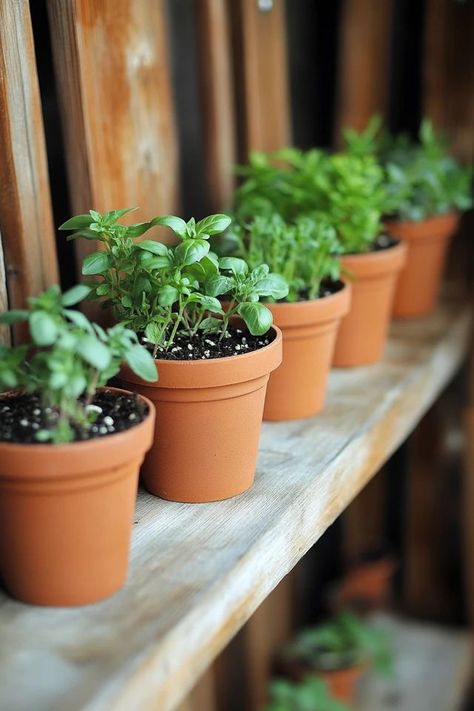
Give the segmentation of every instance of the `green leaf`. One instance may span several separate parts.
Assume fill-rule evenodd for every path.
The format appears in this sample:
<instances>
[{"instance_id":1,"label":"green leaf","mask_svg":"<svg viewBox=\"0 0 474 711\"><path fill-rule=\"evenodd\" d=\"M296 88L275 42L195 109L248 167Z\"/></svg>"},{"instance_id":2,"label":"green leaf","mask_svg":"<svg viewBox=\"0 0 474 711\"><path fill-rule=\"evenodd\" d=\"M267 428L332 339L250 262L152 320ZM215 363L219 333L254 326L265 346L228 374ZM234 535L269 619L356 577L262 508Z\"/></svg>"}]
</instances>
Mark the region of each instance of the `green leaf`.
<instances>
[{"instance_id":1,"label":"green leaf","mask_svg":"<svg viewBox=\"0 0 474 711\"><path fill-rule=\"evenodd\" d=\"M169 247L157 241L151 240L145 240L137 244L137 247L142 250L161 256L168 256Z\"/></svg>"},{"instance_id":2,"label":"green leaf","mask_svg":"<svg viewBox=\"0 0 474 711\"><path fill-rule=\"evenodd\" d=\"M157 225L166 226L170 227L180 238L185 238L187 233L187 227L186 222L182 219L176 216L168 215L155 218L150 222L151 226Z\"/></svg>"},{"instance_id":3,"label":"green leaf","mask_svg":"<svg viewBox=\"0 0 474 711\"><path fill-rule=\"evenodd\" d=\"M160 341L162 333L162 329L158 323L152 321L152 322L148 323L145 329L145 336L150 342L157 345Z\"/></svg>"},{"instance_id":4,"label":"green leaf","mask_svg":"<svg viewBox=\"0 0 474 711\"><path fill-rule=\"evenodd\" d=\"M97 240L101 237L95 232L91 230L87 229L83 229L73 233L67 236L67 241L71 241L75 240L79 238L84 238L90 240Z\"/></svg>"},{"instance_id":5,"label":"green leaf","mask_svg":"<svg viewBox=\"0 0 474 711\"><path fill-rule=\"evenodd\" d=\"M188 239L183 242L176 248L174 253L177 264L185 266L198 262L204 257L206 256L210 248L209 244L206 240L196 239Z\"/></svg>"},{"instance_id":6,"label":"green leaf","mask_svg":"<svg viewBox=\"0 0 474 711\"><path fill-rule=\"evenodd\" d=\"M266 307L263 304L250 302L242 302L237 309L239 315L243 318L249 330L252 335L263 335L269 330L273 322L272 312Z\"/></svg>"},{"instance_id":7,"label":"green leaf","mask_svg":"<svg viewBox=\"0 0 474 711\"><path fill-rule=\"evenodd\" d=\"M133 238L139 237L140 236L150 229L152 223L148 222L144 222L142 223L138 223L131 225L127 226L127 236Z\"/></svg>"},{"instance_id":8,"label":"green leaf","mask_svg":"<svg viewBox=\"0 0 474 711\"><path fill-rule=\"evenodd\" d=\"M88 228L93 221L90 214L81 214L71 218L62 224L58 229L61 230L81 230L85 228Z\"/></svg>"},{"instance_id":9,"label":"green leaf","mask_svg":"<svg viewBox=\"0 0 474 711\"><path fill-rule=\"evenodd\" d=\"M232 278L218 275L218 276L212 277L206 281L205 288L206 294L210 296L215 297L228 293L232 288L234 286L234 282Z\"/></svg>"},{"instance_id":10,"label":"green leaf","mask_svg":"<svg viewBox=\"0 0 474 711\"><path fill-rule=\"evenodd\" d=\"M126 361L130 368L136 375L149 382L156 382L158 379L158 373L156 363L150 352L145 348L139 345L134 345L126 352Z\"/></svg>"},{"instance_id":11,"label":"green leaf","mask_svg":"<svg viewBox=\"0 0 474 711\"><path fill-rule=\"evenodd\" d=\"M29 320L29 326L32 339L35 344L39 346L48 346L54 343L58 334L58 327L53 317L44 311L34 311L30 313Z\"/></svg>"},{"instance_id":12,"label":"green leaf","mask_svg":"<svg viewBox=\"0 0 474 711\"><path fill-rule=\"evenodd\" d=\"M77 350L80 355L85 361L98 370L105 370L110 365L111 359L111 353L108 347L94 336L92 335L86 335L80 339L77 346Z\"/></svg>"},{"instance_id":13,"label":"green leaf","mask_svg":"<svg viewBox=\"0 0 474 711\"><path fill-rule=\"evenodd\" d=\"M127 208L116 210L111 211L107 213L108 218L109 217L115 222L125 215L138 209L138 207L130 207L132 208Z\"/></svg>"},{"instance_id":14,"label":"green leaf","mask_svg":"<svg viewBox=\"0 0 474 711\"><path fill-rule=\"evenodd\" d=\"M230 270L234 274L240 274L245 275L248 271L248 266L246 262L242 259L233 257L224 257L219 260L219 265L221 269Z\"/></svg>"},{"instance_id":15,"label":"green leaf","mask_svg":"<svg viewBox=\"0 0 474 711\"><path fill-rule=\"evenodd\" d=\"M210 317L203 319L199 326L199 329L207 333L214 332L218 332L222 327L222 320L213 317Z\"/></svg>"},{"instance_id":16,"label":"green leaf","mask_svg":"<svg viewBox=\"0 0 474 711\"><path fill-rule=\"evenodd\" d=\"M199 302L202 308L213 313L217 313L222 314L224 313L221 304L219 300L211 296L200 295Z\"/></svg>"},{"instance_id":17,"label":"green leaf","mask_svg":"<svg viewBox=\"0 0 474 711\"><path fill-rule=\"evenodd\" d=\"M28 319L30 311L24 310L14 309L0 314L0 323L7 325L11 325L19 321L23 321Z\"/></svg>"},{"instance_id":18,"label":"green leaf","mask_svg":"<svg viewBox=\"0 0 474 711\"><path fill-rule=\"evenodd\" d=\"M289 288L285 279L280 275L272 273L257 282L253 290L256 293L260 296L267 296L276 299L276 300L285 298L288 294Z\"/></svg>"},{"instance_id":19,"label":"green leaf","mask_svg":"<svg viewBox=\"0 0 474 711\"><path fill-rule=\"evenodd\" d=\"M98 251L89 255L84 259L82 267L82 275L95 275L100 274L108 269L110 265L110 259L108 254L103 251Z\"/></svg>"},{"instance_id":20,"label":"green leaf","mask_svg":"<svg viewBox=\"0 0 474 711\"><path fill-rule=\"evenodd\" d=\"M232 218L224 214L215 214L207 217L197 223L196 228L196 232L199 234L204 233L208 235L214 235L222 232L232 223Z\"/></svg>"},{"instance_id":21,"label":"green leaf","mask_svg":"<svg viewBox=\"0 0 474 711\"><path fill-rule=\"evenodd\" d=\"M64 314L74 325L88 332L92 332L93 330L92 325L89 320L82 312L74 310L65 309Z\"/></svg>"},{"instance_id":22,"label":"green leaf","mask_svg":"<svg viewBox=\"0 0 474 711\"><path fill-rule=\"evenodd\" d=\"M78 284L67 291L63 293L61 300L62 306L71 306L81 301L90 293L91 289L88 285L82 284Z\"/></svg>"},{"instance_id":23,"label":"green leaf","mask_svg":"<svg viewBox=\"0 0 474 711\"><path fill-rule=\"evenodd\" d=\"M160 289L159 294L158 301L161 306L169 306L175 303L179 298L179 294L178 290L174 287L170 285L165 285Z\"/></svg>"}]
</instances>

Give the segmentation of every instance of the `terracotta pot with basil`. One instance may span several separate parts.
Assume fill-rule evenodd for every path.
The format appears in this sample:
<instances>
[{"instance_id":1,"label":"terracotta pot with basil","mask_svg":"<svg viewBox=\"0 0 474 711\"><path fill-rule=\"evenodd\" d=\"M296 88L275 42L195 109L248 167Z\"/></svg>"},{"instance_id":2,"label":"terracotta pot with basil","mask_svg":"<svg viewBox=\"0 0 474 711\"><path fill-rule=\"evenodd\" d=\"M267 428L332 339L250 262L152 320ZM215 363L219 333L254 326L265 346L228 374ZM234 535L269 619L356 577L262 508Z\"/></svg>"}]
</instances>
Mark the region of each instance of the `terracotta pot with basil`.
<instances>
[{"instance_id":1,"label":"terracotta pot with basil","mask_svg":"<svg viewBox=\"0 0 474 711\"><path fill-rule=\"evenodd\" d=\"M421 124L418 141L409 141L397 136L384 142L381 157L386 173L386 185L390 202L388 210L391 216L385 222L387 233L406 242L408 250L406 264L401 274L394 301L394 315L401 318L413 318L428 314L435 308L437 301L450 242L458 227L461 213L472 206L471 188L472 168L462 168L449 153L444 140L435 133L430 122L425 119Z\"/></svg>"},{"instance_id":2,"label":"terracotta pot with basil","mask_svg":"<svg viewBox=\"0 0 474 711\"><path fill-rule=\"evenodd\" d=\"M89 321L82 313L71 308L91 290L80 284L62 295L56 285L31 300L29 309L12 311L0 315L0 323L10 325L20 321L28 322L32 343L14 347L0 346L0 389L7 391L0 395L0 577L7 591L20 601L40 605L68 606L88 604L109 596L121 587L126 577L130 539L140 465L153 440L154 406L150 401L127 391L103 387L124 362L150 381L156 379L156 368L150 353L139 344L135 335L123 326L116 326L106 331Z\"/></svg>"},{"instance_id":3,"label":"terracotta pot with basil","mask_svg":"<svg viewBox=\"0 0 474 711\"><path fill-rule=\"evenodd\" d=\"M283 335L283 361L279 368L272 373L267 390L264 413L265 420L281 420L305 418L316 414L324 408L327 382L339 326L350 307L351 286L340 278L339 246L334 228L324 218L300 217L291 223L286 223L280 215L274 213L236 224L227 235L227 249L253 264L263 260L270 264L272 271L282 274L289 286L288 294L267 304L273 315L274 323L281 328Z\"/></svg>"},{"instance_id":4,"label":"terracotta pot with basil","mask_svg":"<svg viewBox=\"0 0 474 711\"><path fill-rule=\"evenodd\" d=\"M311 677L321 678L325 680L332 696L342 702L354 703L358 683L365 672L372 667L379 673L386 676L391 676L393 662L389 640L384 630L349 612L341 612L333 618L313 627L302 630L283 648L276 661L276 671L295 681L301 682Z\"/></svg>"},{"instance_id":5,"label":"terracotta pot with basil","mask_svg":"<svg viewBox=\"0 0 474 711\"><path fill-rule=\"evenodd\" d=\"M142 473L144 486L152 493L166 499L185 502L215 501L243 493L253 484L267 381L270 374L281 363L281 333L272 323L272 313L258 300L263 296L279 298L289 290L283 278L271 273L266 263L251 270L243 259L220 258L210 250L209 238L222 232L232 220L225 215L212 215L198 222L173 216L158 217L147 223L124 226L117 222L126 211L120 210L100 215L94 212L72 218L61 228L78 230L81 237L100 240L105 248L84 259L83 274L99 277L93 294L112 306L115 319L133 330L154 357L160 378L156 384L148 384L136 371L124 366L120 375L121 382L134 391L149 398L157 405L154 444L146 458ZM177 246L168 246L151 239L137 242L135 238L154 226L170 227L178 238ZM230 304L225 312L218 299L226 294Z\"/></svg>"}]
</instances>

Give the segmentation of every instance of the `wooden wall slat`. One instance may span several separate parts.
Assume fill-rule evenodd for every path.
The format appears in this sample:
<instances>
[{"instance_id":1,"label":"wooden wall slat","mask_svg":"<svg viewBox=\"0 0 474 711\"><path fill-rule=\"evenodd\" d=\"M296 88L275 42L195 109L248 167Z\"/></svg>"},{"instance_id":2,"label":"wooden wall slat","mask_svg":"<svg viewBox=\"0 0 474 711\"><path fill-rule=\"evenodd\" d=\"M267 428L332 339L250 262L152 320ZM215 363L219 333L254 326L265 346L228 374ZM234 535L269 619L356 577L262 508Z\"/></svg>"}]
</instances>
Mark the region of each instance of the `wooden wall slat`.
<instances>
[{"instance_id":1,"label":"wooden wall slat","mask_svg":"<svg viewBox=\"0 0 474 711\"><path fill-rule=\"evenodd\" d=\"M12 308L24 307L28 296L36 294L58 279L57 264L40 98L28 0L0 3L0 231L4 254L9 303ZM0 287L0 307L4 306L6 301L4 288Z\"/></svg>"},{"instance_id":2,"label":"wooden wall slat","mask_svg":"<svg viewBox=\"0 0 474 711\"><path fill-rule=\"evenodd\" d=\"M201 107L205 156L205 169L207 181L208 205L210 211L218 212L231 206L234 183L233 167L236 161L236 134L231 45L229 12L226 0L198 0L198 9L199 53L201 88Z\"/></svg>"},{"instance_id":3,"label":"wooden wall slat","mask_svg":"<svg viewBox=\"0 0 474 711\"><path fill-rule=\"evenodd\" d=\"M341 20L341 32L338 77L338 87L335 131L334 136L337 143L340 139L340 132L342 128L350 127L360 130L364 128L369 118L376 112L384 113L388 97L389 79L390 32L392 12L392 0L377 2L370 0L344 0Z\"/></svg>"},{"instance_id":4,"label":"wooden wall slat","mask_svg":"<svg viewBox=\"0 0 474 711\"><path fill-rule=\"evenodd\" d=\"M132 4L126 0L47 0L65 143L72 208L75 213L92 208L103 210L133 206L141 207L139 216L131 215L130 220L143 220L159 213L174 212L177 207L177 152L171 93L164 0L135 0ZM78 241L79 256L97 248L94 244Z\"/></svg>"},{"instance_id":5,"label":"wooden wall slat","mask_svg":"<svg viewBox=\"0 0 474 711\"><path fill-rule=\"evenodd\" d=\"M239 138L240 160L245 160L249 150L273 150L288 145L291 139L289 107L286 24L284 0L274 0L272 8L265 12L259 9L256 0L229 0L234 13L233 19L235 50L236 89L237 101L240 109L239 124L241 131Z\"/></svg>"}]
</instances>

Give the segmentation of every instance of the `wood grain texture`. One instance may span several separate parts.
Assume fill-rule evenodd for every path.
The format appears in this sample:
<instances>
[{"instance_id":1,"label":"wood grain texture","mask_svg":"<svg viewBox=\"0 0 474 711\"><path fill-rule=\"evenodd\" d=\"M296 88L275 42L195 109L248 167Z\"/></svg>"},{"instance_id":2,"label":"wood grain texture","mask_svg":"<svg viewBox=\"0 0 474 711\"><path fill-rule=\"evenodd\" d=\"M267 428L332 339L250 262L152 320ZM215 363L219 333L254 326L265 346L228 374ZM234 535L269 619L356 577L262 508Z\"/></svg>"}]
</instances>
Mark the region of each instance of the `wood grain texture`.
<instances>
[{"instance_id":1,"label":"wood grain texture","mask_svg":"<svg viewBox=\"0 0 474 711\"><path fill-rule=\"evenodd\" d=\"M58 281L57 265L41 108L28 0L0 3L0 227L10 307L15 308L25 307L27 296L37 294L52 283ZM4 306L5 294L1 286L0 308Z\"/></svg>"},{"instance_id":2,"label":"wood grain texture","mask_svg":"<svg viewBox=\"0 0 474 711\"><path fill-rule=\"evenodd\" d=\"M462 499L464 571L467 611L469 621L472 629L474 628L474 519L473 515L474 499L474 404L472 400L464 412L465 455Z\"/></svg>"},{"instance_id":3,"label":"wood grain texture","mask_svg":"<svg viewBox=\"0 0 474 711\"><path fill-rule=\"evenodd\" d=\"M237 104L240 110L239 121L239 146L240 160L245 161L250 150L272 151L290 144L290 129L285 4L283 0L274 0L272 9L266 12L259 10L256 0L236 0L230 3L233 13Z\"/></svg>"},{"instance_id":4,"label":"wood grain texture","mask_svg":"<svg viewBox=\"0 0 474 711\"><path fill-rule=\"evenodd\" d=\"M340 141L340 133L342 129L349 127L359 130L363 129L372 115L377 112L384 114L388 97L389 75L390 31L392 11L392 0L377 3L370 0L345 0L341 17L341 35L338 66L338 90L334 136L336 142Z\"/></svg>"},{"instance_id":5,"label":"wood grain texture","mask_svg":"<svg viewBox=\"0 0 474 711\"><path fill-rule=\"evenodd\" d=\"M238 498L213 504L189 505L162 501L140 491L136 510L130 573L126 586L111 599L83 609L42 609L21 605L3 596L0 601L0 706L13 711L69 711L75 709L128 711L132 708L169 710L176 707L217 654L282 579L331 524L405 438L454 374L466 354L471 309L445 305L427 319L394 324L385 360L373 366L331 372L327 409L319 417L285 423L268 423L263 427L255 487Z\"/></svg>"},{"instance_id":6,"label":"wood grain texture","mask_svg":"<svg viewBox=\"0 0 474 711\"><path fill-rule=\"evenodd\" d=\"M459 711L462 707L469 680L473 657L472 639L467 630L445 627L417 622L389 615L377 615L374 619L377 625L385 629L394 651L394 679L386 680L373 672L367 677L361 687L354 711L391 711L395 708L399 711Z\"/></svg>"},{"instance_id":7,"label":"wood grain texture","mask_svg":"<svg viewBox=\"0 0 474 711\"><path fill-rule=\"evenodd\" d=\"M8 309L8 302L7 287L5 266L1 236L0 233L0 313ZM10 329L4 325L0 325L0 344L9 344L11 341Z\"/></svg>"},{"instance_id":8,"label":"wood grain texture","mask_svg":"<svg viewBox=\"0 0 474 711\"><path fill-rule=\"evenodd\" d=\"M236 136L233 76L231 60L230 16L226 0L198 0L197 8L198 14L200 81L201 79L201 106L204 144L206 160L204 168L207 182L207 203L211 212L219 212L231 206L234 183L233 167L236 161Z\"/></svg>"},{"instance_id":9,"label":"wood grain texture","mask_svg":"<svg viewBox=\"0 0 474 711\"><path fill-rule=\"evenodd\" d=\"M136 0L132 3L125 0L47 0L64 136L72 207L76 214L92 207L100 211L124 207L140 206L139 220L143 221L156 214L174 212L177 205L177 153L167 50L164 1ZM80 258L97 248L96 243L79 240L76 244ZM131 222L138 218L133 214L128 216Z\"/></svg>"}]
</instances>

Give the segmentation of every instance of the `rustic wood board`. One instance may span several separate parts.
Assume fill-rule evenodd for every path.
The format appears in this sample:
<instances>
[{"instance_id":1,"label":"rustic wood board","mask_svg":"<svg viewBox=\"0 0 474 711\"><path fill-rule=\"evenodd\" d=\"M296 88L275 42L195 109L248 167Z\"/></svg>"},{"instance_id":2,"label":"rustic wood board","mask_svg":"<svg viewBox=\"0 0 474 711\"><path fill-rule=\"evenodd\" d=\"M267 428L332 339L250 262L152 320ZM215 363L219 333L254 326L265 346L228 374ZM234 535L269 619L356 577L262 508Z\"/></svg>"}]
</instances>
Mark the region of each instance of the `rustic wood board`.
<instances>
[{"instance_id":1,"label":"rustic wood board","mask_svg":"<svg viewBox=\"0 0 474 711\"><path fill-rule=\"evenodd\" d=\"M388 615L378 615L377 623L387 631L394 651L394 679L388 681L374 675L368 676L361 685L357 707L357 711L459 711L466 691L473 659L472 638L467 630L446 628L431 624L421 623Z\"/></svg>"},{"instance_id":2,"label":"rustic wood board","mask_svg":"<svg viewBox=\"0 0 474 711\"><path fill-rule=\"evenodd\" d=\"M176 707L212 660L270 592L323 533L409 433L458 368L467 351L470 309L446 305L425 320L394 324L385 360L374 366L332 372L327 407L322 416L301 421L267 424L263 428L256 483L252 490L235 499L213 504L189 505L165 502L140 491L136 513L131 568L127 585L119 594L100 604L78 609L41 609L22 605L5 597L0 600L0 707L15 711L70 711L74 709L159 709L163 711Z\"/></svg>"}]
</instances>

